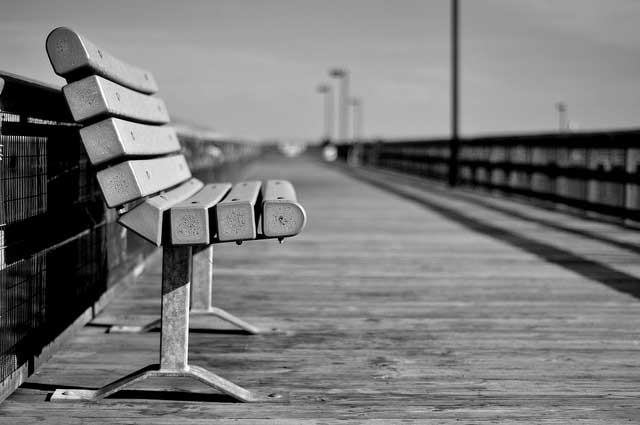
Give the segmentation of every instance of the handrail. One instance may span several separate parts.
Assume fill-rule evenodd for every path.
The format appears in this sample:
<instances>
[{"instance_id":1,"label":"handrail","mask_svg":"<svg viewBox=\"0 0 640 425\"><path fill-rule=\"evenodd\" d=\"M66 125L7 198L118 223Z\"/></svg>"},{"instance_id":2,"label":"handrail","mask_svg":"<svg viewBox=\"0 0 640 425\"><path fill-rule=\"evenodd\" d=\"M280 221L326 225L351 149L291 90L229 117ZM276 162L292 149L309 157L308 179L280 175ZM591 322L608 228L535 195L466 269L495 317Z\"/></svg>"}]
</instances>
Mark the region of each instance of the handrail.
<instances>
[{"instance_id":1,"label":"handrail","mask_svg":"<svg viewBox=\"0 0 640 425\"><path fill-rule=\"evenodd\" d=\"M468 187L481 188L571 207L582 212L594 212L619 218L640 221L640 129L575 133L558 133L490 136L459 139L458 170L458 182ZM444 139L424 140L370 141L362 143L338 145L338 157L350 164L389 169L408 174L444 181L448 180L449 162L449 139Z\"/></svg>"},{"instance_id":2,"label":"handrail","mask_svg":"<svg viewBox=\"0 0 640 425\"><path fill-rule=\"evenodd\" d=\"M37 118L69 123L73 122L61 92L60 88L24 77L2 71L0 71L0 111L23 115L33 118Z\"/></svg>"}]
</instances>

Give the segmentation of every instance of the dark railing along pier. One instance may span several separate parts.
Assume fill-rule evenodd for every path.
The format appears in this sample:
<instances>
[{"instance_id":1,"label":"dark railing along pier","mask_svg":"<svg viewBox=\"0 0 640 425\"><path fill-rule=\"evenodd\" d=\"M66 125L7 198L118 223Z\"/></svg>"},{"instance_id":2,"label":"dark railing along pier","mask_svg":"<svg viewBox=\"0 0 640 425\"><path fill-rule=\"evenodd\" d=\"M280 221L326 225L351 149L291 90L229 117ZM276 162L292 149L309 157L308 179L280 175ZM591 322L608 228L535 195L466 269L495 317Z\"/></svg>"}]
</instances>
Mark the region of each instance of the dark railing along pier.
<instances>
[{"instance_id":1,"label":"dark railing along pier","mask_svg":"<svg viewBox=\"0 0 640 425\"><path fill-rule=\"evenodd\" d=\"M482 137L461 139L458 143L458 183L465 186L488 189L572 208L577 210L599 213L640 222L640 193L638 164L640 160L640 130L583 133L540 134L519 136ZM402 173L444 181L449 180L450 154L450 143L448 139L428 140L385 141L341 145L338 147L339 157L345 161L350 158L361 165L397 171Z\"/></svg>"}]
</instances>

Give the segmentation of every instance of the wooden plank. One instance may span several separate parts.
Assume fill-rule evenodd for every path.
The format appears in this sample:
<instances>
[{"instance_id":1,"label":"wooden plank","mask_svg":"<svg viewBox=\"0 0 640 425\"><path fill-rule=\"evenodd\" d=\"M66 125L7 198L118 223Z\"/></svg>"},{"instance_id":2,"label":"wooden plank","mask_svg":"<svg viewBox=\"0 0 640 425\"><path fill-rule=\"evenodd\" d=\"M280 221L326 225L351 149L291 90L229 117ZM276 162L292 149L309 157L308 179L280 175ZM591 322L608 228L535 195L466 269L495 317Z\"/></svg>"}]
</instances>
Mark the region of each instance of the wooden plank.
<instances>
[{"instance_id":1,"label":"wooden plank","mask_svg":"<svg viewBox=\"0 0 640 425\"><path fill-rule=\"evenodd\" d=\"M85 127L80 130L81 139L92 164L99 164L125 156L161 155L179 151L180 145L175 129L170 126L154 126L130 122L115 118L110 118Z\"/></svg>"},{"instance_id":2,"label":"wooden plank","mask_svg":"<svg viewBox=\"0 0 640 425\"><path fill-rule=\"evenodd\" d=\"M119 218L118 222L157 246L161 245L163 241L164 215L170 208L188 198L198 192L204 185L200 180L193 178L179 186L163 193L148 198L143 202L124 214Z\"/></svg>"},{"instance_id":3,"label":"wooden plank","mask_svg":"<svg viewBox=\"0 0 640 425\"><path fill-rule=\"evenodd\" d=\"M218 237L218 241L223 242L255 239L257 235L256 231L256 227L259 217L259 211L255 211L260 203L260 195L261 181L249 181L235 184L223 201L216 206L216 218Z\"/></svg>"},{"instance_id":4,"label":"wooden plank","mask_svg":"<svg viewBox=\"0 0 640 425\"><path fill-rule=\"evenodd\" d=\"M48 56L56 74L66 78L68 82L91 74L96 74L136 91L143 93L150 94L157 92L158 88L154 78L150 72L126 63L116 58L104 50L96 46L87 39L71 29L64 27L60 27L53 30L46 39L46 48Z\"/></svg>"},{"instance_id":5,"label":"wooden plank","mask_svg":"<svg viewBox=\"0 0 640 425\"><path fill-rule=\"evenodd\" d=\"M111 167L102 170L97 173L97 178L108 206L113 207L153 194L179 184L192 176L183 154L166 157L146 160L136 160L126 161Z\"/></svg>"},{"instance_id":6,"label":"wooden plank","mask_svg":"<svg viewBox=\"0 0 640 425\"><path fill-rule=\"evenodd\" d=\"M306 222L306 213L304 209L297 201L294 187L289 181L283 180L269 180L263 187L262 216L262 231L264 236L270 238L282 238L294 236L302 231Z\"/></svg>"},{"instance_id":7,"label":"wooden plank","mask_svg":"<svg viewBox=\"0 0 640 425\"><path fill-rule=\"evenodd\" d=\"M170 119L167 109L163 101L159 98L145 95L124 87L98 76L90 76L71 83L62 88L70 110L75 121L81 122L103 116L109 116L132 120L145 123L158 124L168 123Z\"/></svg>"},{"instance_id":8,"label":"wooden plank","mask_svg":"<svg viewBox=\"0 0 640 425\"><path fill-rule=\"evenodd\" d=\"M216 234L215 217L214 207L221 201L231 188L231 183L218 183L207 185L197 193L171 208L170 213L171 244L179 245L209 244L213 241Z\"/></svg>"}]
</instances>

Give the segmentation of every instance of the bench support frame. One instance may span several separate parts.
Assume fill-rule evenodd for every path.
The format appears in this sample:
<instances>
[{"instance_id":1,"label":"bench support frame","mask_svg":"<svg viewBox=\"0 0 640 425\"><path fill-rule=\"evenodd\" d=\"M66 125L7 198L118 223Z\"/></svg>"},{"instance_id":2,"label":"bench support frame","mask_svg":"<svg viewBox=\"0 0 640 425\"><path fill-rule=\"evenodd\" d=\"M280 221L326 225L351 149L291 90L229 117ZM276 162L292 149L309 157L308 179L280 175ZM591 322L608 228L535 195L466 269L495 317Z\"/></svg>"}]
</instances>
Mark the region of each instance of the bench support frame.
<instances>
[{"instance_id":1,"label":"bench support frame","mask_svg":"<svg viewBox=\"0 0 640 425\"><path fill-rule=\"evenodd\" d=\"M209 246L193 254L193 281L191 305L191 315L204 315L213 316L229 323L250 334L255 334L264 333L261 329L243 320L221 308L213 306L212 292L213 290L213 272L214 260L213 245Z\"/></svg>"},{"instance_id":2,"label":"bench support frame","mask_svg":"<svg viewBox=\"0 0 640 425\"><path fill-rule=\"evenodd\" d=\"M160 363L147 366L133 373L95 390L77 389L58 389L52 394L51 401L97 401L126 388L133 384L152 377L191 377L241 402L263 402L286 401L286 397L280 394L261 395L241 387L201 367L188 365L188 349L190 294L192 271L192 246L175 247L165 246L163 250L162 297L162 317L160 351Z\"/></svg>"},{"instance_id":3,"label":"bench support frame","mask_svg":"<svg viewBox=\"0 0 640 425\"><path fill-rule=\"evenodd\" d=\"M241 330L249 334L257 334L266 333L265 331L232 314L221 308L213 306L212 300L213 282L213 246L210 245L199 250L194 249L193 253L191 295L191 306L190 313L192 316L201 315L214 316L235 326ZM129 325L123 324L109 326L108 333L141 333L150 332L159 329L161 325L161 319L156 319L144 325Z\"/></svg>"}]
</instances>

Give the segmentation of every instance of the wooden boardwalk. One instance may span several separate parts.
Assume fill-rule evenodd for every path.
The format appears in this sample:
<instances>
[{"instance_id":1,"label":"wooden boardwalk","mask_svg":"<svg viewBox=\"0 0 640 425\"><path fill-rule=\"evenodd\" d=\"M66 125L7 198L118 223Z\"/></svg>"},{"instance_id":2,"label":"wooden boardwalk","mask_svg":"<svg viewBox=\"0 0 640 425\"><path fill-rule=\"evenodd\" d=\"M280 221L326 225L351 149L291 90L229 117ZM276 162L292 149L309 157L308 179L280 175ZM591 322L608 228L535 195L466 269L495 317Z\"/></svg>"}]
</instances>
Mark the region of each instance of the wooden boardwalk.
<instances>
[{"instance_id":1,"label":"wooden boardwalk","mask_svg":"<svg viewBox=\"0 0 640 425\"><path fill-rule=\"evenodd\" d=\"M305 234L279 245L271 241L216 246L216 303L254 323L284 331L273 335L249 336L230 331L224 324L199 321L193 325L215 327L219 332L195 330L191 333L190 360L251 389L290 393L289 404L240 404L189 382L178 382L170 394L150 393L149 383L96 404L46 402L53 389L66 386L97 387L156 360L159 334L106 334L103 326L112 323L144 323L159 316L159 261L151 262L137 284L116 299L22 387L0 405L0 423L143 423L148 424L223 423L277 424L326 423L340 418L350 423L513 423L568 423L607 424L640 423L640 232L490 197L420 185L385 175L359 172L356 179L340 170L303 159L271 159L249 170L251 178L285 178L293 181L310 216ZM185 390L199 390L201 394L189 396Z\"/></svg>"}]
</instances>

